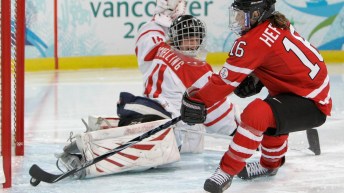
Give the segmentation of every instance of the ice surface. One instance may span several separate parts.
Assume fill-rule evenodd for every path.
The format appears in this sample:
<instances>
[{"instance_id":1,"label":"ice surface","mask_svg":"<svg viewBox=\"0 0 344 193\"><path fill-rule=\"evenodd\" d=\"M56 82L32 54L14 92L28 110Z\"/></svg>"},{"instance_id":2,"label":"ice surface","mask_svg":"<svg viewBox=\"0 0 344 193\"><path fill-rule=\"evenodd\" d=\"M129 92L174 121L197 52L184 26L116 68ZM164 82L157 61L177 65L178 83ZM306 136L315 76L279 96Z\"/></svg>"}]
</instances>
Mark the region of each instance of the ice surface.
<instances>
[{"instance_id":1,"label":"ice surface","mask_svg":"<svg viewBox=\"0 0 344 193\"><path fill-rule=\"evenodd\" d=\"M116 105L119 92L126 91L139 95L142 91L141 74L136 70L129 70L109 69L105 70L92 70L26 73L25 145L25 157L13 157L14 164L13 171L13 187L9 189L0 191L11 193L94 193L98 192L129 193L161 193L165 192L184 193L190 193L203 192L203 184L206 178L212 174L228 145L229 140L206 137L206 151L202 154L183 154L180 162L171 164L162 168L154 169L144 172L126 173L84 180L65 179L55 184L42 183L36 187L32 187L29 183L30 178L28 171L32 164L36 164L50 172L61 173L56 169L54 153L61 151L71 131L75 133L84 131L84 127L79 118L85 118L89 115L115 115ZM263 178L251 181L245 181L235 178L231 187L227 192L254 193L344 193L344 75L336 70L331 76L331 95L333 99L333 116L329 118L325 124L318 129L323 153L319 156L315 156L309 151L305 132L291 133L285 167L281 168L276 176L268 178ZM233 96L233 101L241 106L248 104L254 97L243 100ZM264 97L266 90L258 96ZM259 153L252 158L258 159Z\"/></svg>"}]
</instances>

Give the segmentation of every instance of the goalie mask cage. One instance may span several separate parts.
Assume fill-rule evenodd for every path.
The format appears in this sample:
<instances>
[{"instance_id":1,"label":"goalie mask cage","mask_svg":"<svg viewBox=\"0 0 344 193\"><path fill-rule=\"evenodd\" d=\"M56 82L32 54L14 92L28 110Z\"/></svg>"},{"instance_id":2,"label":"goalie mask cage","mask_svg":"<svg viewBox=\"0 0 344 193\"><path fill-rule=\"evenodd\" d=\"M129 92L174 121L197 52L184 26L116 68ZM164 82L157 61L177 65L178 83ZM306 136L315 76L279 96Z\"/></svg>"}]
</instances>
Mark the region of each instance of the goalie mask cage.
<instances>
[{"instance_id":1,"label":"goalie mask cage","mask_svg":"<svg viewBox=\"0 0 344 193\"><path fill-rule=\"evenodd\" d=\"M0 167L0 178L2 181L4 189L12 186L12 168L11 164L12 156L12 149L15 149L15 155L24 155L24 134L23 130L24 124L24 63L25 29L25 0L0 0L0 29L1 33L0 44L1 45L0 52L1 59L0 64L0 85L0 110L1 114L0 119L0 128L1 156L3 163Z\"/></svg>"}]
</instances>

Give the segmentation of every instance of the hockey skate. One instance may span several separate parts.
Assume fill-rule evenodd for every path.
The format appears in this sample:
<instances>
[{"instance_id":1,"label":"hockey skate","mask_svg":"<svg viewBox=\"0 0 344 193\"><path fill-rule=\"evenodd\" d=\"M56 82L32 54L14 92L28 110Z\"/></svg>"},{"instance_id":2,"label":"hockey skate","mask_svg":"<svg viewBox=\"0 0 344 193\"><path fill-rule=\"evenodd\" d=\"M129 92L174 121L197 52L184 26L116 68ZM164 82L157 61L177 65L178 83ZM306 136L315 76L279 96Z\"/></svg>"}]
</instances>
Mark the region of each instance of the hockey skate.
<instances>
[{"instance_id":1,"label":"hockey skate","mask_svg":"<svg viewBox=\"0 0 344 193\"><path fill-rule=\"evenodd\" d=\"M266 176L272 176L276 175L279 168L273 169L269 169L265 168L261 165L259 161L255 161L257 162L247 163L246 166L240 172L237 176L242 179L246 180L250 180L256 178ZM283 157L282 160L280 167L284 164L285 160L285 157Z\"/></svg>"},{"instance_id":2,"label":"hockey skate","mask_svg":"<svg viewBox=\"0 0 344 193\"><path fill-rule=\"evenodd\" d=\"M230 187L233 178L234 177L230 175L221 170L221 169L219 166L215 171L213 175L205 181L204 186L204 190L211 193L221 193Z\"/></svg>"},{"instance_id":3,"label":"hockey skate","mask_svg":"<svg viewBox=\"0 0 344 193\"><path fill-rule=\"evenodd\" d=\"M81 167L82 163L82 159L81 155L74 154L70 154L66 152L64 152L60 154L56 154L56 156L58 159L56 164L58 168L59 169L63 172L60 168L59 166L60 162L67 170L67 172L74 169L78 167ZM81 179L85 178L86 174L86 170L82 170L74 174L74 177L78 179Z\"/></svg>"},{"instance_id":4,"label":"hockey skate","mask_svg":"<svg viewBox=\"0 0 344 193\"><path fill-rule=\"evenodd\" d=\"M259 161L257 162L255 162L246 164L246 165L243 170L241 170L239 174L237 174L238 177L242 179L247 180L253 179L258 177L267 176L272 176L277 174L278 169L267 169L262 166L261 165Z\"/></svg>"}]
</instances>

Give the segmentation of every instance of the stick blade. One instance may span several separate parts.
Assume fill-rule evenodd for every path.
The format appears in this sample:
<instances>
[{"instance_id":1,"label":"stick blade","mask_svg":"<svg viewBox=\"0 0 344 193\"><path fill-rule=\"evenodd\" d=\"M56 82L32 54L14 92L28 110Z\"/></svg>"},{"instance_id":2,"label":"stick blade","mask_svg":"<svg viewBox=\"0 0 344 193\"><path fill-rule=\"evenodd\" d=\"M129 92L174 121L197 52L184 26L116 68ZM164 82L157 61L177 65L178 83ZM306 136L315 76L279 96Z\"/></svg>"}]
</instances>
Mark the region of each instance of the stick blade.
<instances>
[{"instance_id":1,"label":"stick blade","mask_svg":"<svg viewBox=\"0 0 344 193\"><path fill-rule=\"evenodd\" d=\"M31 176L33 178L39 181L42 181L48 183L53 183L57 181L61 176L62 175L57 175L49 173L40 168L38 165L34 164L35 165L32 165L29 171L29 173Z\"/></svg>"},{"instance_id":2,"label":"stick blade","mask_svg":"<svg viewBox=\"0 0 344 193\"><path fill-rule=\"evenodd\" d=\"M320 142L318 132L316 129L309 129L307 130L306 131L307 137L309 145L309 149L316 155L320 155L321 153Z\"/></svg>"}]
</instances>

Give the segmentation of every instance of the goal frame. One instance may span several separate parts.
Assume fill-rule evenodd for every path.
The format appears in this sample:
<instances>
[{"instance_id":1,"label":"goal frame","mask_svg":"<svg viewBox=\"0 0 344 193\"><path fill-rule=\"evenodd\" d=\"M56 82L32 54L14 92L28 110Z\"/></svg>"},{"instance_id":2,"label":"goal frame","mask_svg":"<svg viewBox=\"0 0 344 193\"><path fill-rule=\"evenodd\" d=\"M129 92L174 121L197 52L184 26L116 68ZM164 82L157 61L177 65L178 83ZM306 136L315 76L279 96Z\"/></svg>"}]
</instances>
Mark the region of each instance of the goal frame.
<instances>
[{"instance_id":1,"label":"goal frame","mask_svg":"<svg viewBox=\"0 0 344 193\"><path fill-rule=\"evenodd\" d=\"M4 188L8 188L12 186L12 144L14 138L15 151L15 155L24 155L24 78L25 42L25 0L15 0L14 7L15 11L14 12L13 33L12 35L11 10L11 4L13 0L1 0L1 30L1 96L1 152L3 159L3 168L6 181L3 185ZM14 54L12 56L12 42L15 42ZM12 106L15 112L13 113L15 117L12 117ZM12 139L12 125L14 132L14 136ZM12 64L13 66L13 78L12 80ZM12 84L14 82L13 90L12 92ZM13 98L12 93L14 94L14 100Z\"/></svg>"}]
</instances>

